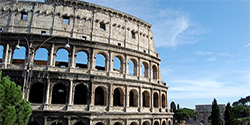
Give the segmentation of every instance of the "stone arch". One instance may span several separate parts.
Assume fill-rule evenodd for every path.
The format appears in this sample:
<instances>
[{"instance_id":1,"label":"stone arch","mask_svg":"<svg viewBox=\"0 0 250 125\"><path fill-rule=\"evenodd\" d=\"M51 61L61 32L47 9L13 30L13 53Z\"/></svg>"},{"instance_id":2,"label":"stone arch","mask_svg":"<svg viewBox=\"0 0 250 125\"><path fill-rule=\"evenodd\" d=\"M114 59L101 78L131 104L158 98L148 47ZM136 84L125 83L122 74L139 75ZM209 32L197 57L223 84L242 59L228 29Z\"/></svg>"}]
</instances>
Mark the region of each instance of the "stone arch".
<instances>
[{"instance_id":1,"label":"stone arch","mask_svg":"<svg viewBox=\"0 0 250 125\"><path fill-rule=\"evenodd\" d=\"M78 51L76 55L76 68L88 68L88 57L89 57L87 52L83 51Z\"/></svg>"},{"instance_id":2,"label":"stone arch","mask_svg":"<svg viewBox=\"0 0 250 125\"><path fill-rule=\"evenodd\" d=\"M152 68L152 78L154 79L158 79L158 70L156 65L153 65Z\"/></svg>"},{"instance_id":3,"label":"stone arch","mask_svg":"<svg viewBox=\"0 0 250 125\"><path fill-rule=\"evenodd\" d=\"M143 125L150 125L150 122L149 121L145 121L144 120Z\"/></svg>"},{"instance_id":4,"label":"stone arch","mask_svg":"<svg viewBox=\"0 0 250 125\"><path fill-rule=\"evenodd\" d=\"M43 97L44 85L41 83L36 83L32 85L30 89L29 97L29 101L32 103L43 103Z\"/></svg>"},{"instance_id":5,"label":"stone arch","mask_svg":"<svg viewBox=\"0 0 250 125\"><path fill-rule=\"evenodd\" d=\"M130 59L129 62L129 67L128 65L129 69L128 72L129 70L129 75L133 75L136 76L137 74L137 61L134 59Z\"/></svg>"},{"instance_id":6,"label":"stone arch","mask_svg":"<svg viewBox=\"0 0 250 125\"><path fill-rule=\"evenodd\" d=\"M132 122L132 123L129 124L131 125L137 125L137 123L136 122Z\"/></svg>"},{"instance_id":7,"label":"stone arch","mask_svg":"<svg viewBox=\"0 0 250 125\"><path fill-rule=\"evenodd\" d=\"M39 125L39 123L35 121L31 121L33 122L29 122L28 125Z\"/></svg>"},{"instance_id":8,"label":"stone arch","mask_svg":"<svg viewBox=\"0 0 250 125\"><path fill-rule=\"evenodd\" d=\"M156 121L155 120L154 125L160 125L158 121Z\"/></svg>"},{"instance_id":9,"label":"stone arch","mask_svg":"<svg viewBox=\"0 0 250 125\"><path fill-rule=\"evenodd\" d=\"M104 124L105 123L99 122L94 125L106 125Z\"/></svg>"},{"instance_id":10,"label":"stone arch","mask_svg":"<svg viewBox=\"0 0 250 125\"><path fill-rule=\"evenodd\" d=\"M164 121L163 120L162 125L166 125L166 122Z\"/></svg>"},{"instance_id":11,"label":"stone arch","mask_svg":"<svg viewBox=\"0 0 250 125\"><path fill-rule=\"evenodd\" d=\"M96 61L95 69L100 70L106 70L107 68L107 55L104 53L98 53L98 55L97 53L95 57Z\"/></svg>"},{"instance_id":12,"label":"stone arch","mask_svg":"<svg viewBox=\"0 0 250 125\"><path fill-rule=\"evenodd\" d=\"M144 91L142 94L143 98L143 107L150 107L150 95L148 91Z\"/></svg>"},{"instance_id":13,"label":"stone arch","mask_svg":"<svg viewBox=\"0 0 250 125\"><path fill-rule=\"evenodd\" d=\"M25 60L26 56L25 57L26 53L25 55L26 51L26 48L24 46L20 46L20 48L19 49L15 49L13 55L13 60ZM12 63L13 63L13 62L12 61ZM15 63L15 62L14 61L14 63ZM24 63L24 62L23 61L23 63Z\"/></svg>"},{"instance_id":14,"label":"stone arch","mask_svg":"<svg viewBox=\"0 0 250 125\"><path fill-rule=\"evenodd\" d=\"M56 57L55 62L56 60L55 66L59 67L64 68L68 67L69 55L69 54L68 50L64 48L59 48L61 49L58 49L56 53Z\"/></svg>"},{"instance_id":15,"label":"stone arch","mask_svg":"<svg viewBox=\"0 0 250 125\"><path fill-rule=\"evenodd\" d=\"M48 55L48 50L45 48L38 48L35 52L34 63L37 65L47 65Z\"/></svg>"},{"instance_id":16,"label":"stone arch","mask_svg":"<svg viewBox=\"0 0 250 125\"><path fill-rule=\"evenodd\" d=\"M148 63L144 62L141 64L142 69L141 72L141 76L148 78L148 71L149 69L148 70L148 66L149 68Z\"/></svg>"},{"instance_id":17,"label":"stone arch","mask_svg":"<svg viewBox=\"0 0 250 125\"><path fill-rule=\"evenodd\" d=\"M116 122L112 125L124 125L120 122Z\"/></svg>"},{"instance_id":18,"label":"stone arch","mask_svg":"<svg viewBox=\"0 0 250 125\"><path fill-rule=\"evenodd\" d=\"M113 97L113 106L124 106L124 93L122 89L120 88L116 88L115 90L114 88Z\"/></svg>"},{"instance_id":19,"label":"stone arch","mask_svg":"<svg viewBox=\"0 0 250 125\"><path fill-rule=\"evenodd\" d=\"M137 91L133 89L133 91L132 89L129 93L129 106L132 107L138 107L138 92Z\"/></svg>"},{"instance_id":20,"label":"stone arch","mask_svg":"<svg viewBox=\"0 0 250 125\"><path fill-rule=\"evenodd\" d=\"M52 104L66 104L67 102L67 89L65 85L61 83L58 83L53 86L52 95Z\"/></svg>"},{"instance_id":21,"label":"stone arch","mask_svg":"<svg viewBox=\"0 0 250 125\"><path fill-rule=\"evenodd\" d=\"M121 56L115 56L113 59L113 70L116 71L122 72L123 66L122 64L123 60Z\"/></svg>"},{"instance_id":22,"label":"stone arch","mask_svg":"<svg viewBox=\"0 0 250 125\"><path fill-rule=\"evenodd\" d=\"M153 96L154 104L153 102L154 105L152 106L157 107L159 106L159 100L158 93L156 91Z\"/></svg>"},{"instance_id":23,"label":"stone arch","mask_svg":"<svg viewBox=\"0 0 250 125\"><path fill-rule=\"evenodd\" d=\"M74 124L75 125L85 125L83 121L79 121Z\"/></svg>"},{"instance_id":24,"label":"stone arch","mask_svg":"<svg viewBox=\"0 0 250 125\"><path fill-rule=\"evenodd\" d=\"M75 91L74 96L74 104L87 104L88 90L87 86L86 86L83 84L79 84L75 86L75 90L74 93Z\"/></svg>"},{"instance_id":25,"label":"stone arch","mask_svg":"<svg viewBox=\"0 0 250 125\"><path fill-rule=\"evenodd\" d=\"M105 88L103 87L98 86L95 90L95 103L94 101L95 105L106 105L106 97Z\"/></svg>"},{"instance_id":26,"label":"stone arch","mask_svg":"<svg viewBox=\"0 0 250 125\"><path fill-rule=\"evenodd\" d=\"M170 119L168 122L168 125L172 125Z\"/></svg>"},{"instance_id":27,"label":"stone arch","mask_svg":"<svg viewBox=\"0 0 250 125\"><path fill-rule=\"evenodd\" d=\"M162 94L162 108L165 108L166 106L166 98L165 94Z\"/></svg>"}]
</instances>

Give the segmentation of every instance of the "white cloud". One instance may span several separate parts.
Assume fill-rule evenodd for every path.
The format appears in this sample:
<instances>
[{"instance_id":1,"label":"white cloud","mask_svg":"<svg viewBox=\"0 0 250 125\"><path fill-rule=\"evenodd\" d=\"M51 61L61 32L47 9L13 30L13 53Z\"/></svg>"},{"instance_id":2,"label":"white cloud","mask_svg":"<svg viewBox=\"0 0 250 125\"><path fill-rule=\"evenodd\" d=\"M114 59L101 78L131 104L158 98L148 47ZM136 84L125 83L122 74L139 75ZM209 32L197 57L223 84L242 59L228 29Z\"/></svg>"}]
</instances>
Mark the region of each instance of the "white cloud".
<instances>
[{"instance_id":1,"label":"white cloud","mask_svg":"<svg viewBox=\"0 0 250 125\"><path fill-rule=\"evenodd\" d=\"M231 57L234 56L228 53L219 53L219 56L224 56Z\"/></svg>"},{"instance_id":2,"label":"white cloud","mask_svg":"<svg viewBox=\"0 0 250 125\"><path fill-rule=\"evenodd\" d=\"M203 56L205 55L209 55L213 54L213 52L205 51L198 51L196 52L195 53L195 54Z\"/></svg>"},{"instance_id":3,"label":"white cloud","mask_svg":"<svg viewBox=\"0 0 250 125\"><path fill-rule=\"evenodd\" d=\"M204 60L210 62L216 61L216 58L214 57L210 57L212 58L208 58L207 60Z\"/></svg>"}]
</instances>

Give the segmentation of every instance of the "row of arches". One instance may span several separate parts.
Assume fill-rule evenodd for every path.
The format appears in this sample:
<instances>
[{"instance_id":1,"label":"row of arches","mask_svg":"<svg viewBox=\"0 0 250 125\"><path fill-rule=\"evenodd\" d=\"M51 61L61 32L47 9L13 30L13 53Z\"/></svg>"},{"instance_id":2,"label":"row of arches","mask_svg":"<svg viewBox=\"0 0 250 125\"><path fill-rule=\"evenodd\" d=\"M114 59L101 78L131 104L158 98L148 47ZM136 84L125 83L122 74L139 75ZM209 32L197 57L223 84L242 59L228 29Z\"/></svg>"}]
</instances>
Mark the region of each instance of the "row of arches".
<instances>
[{"instance_id":1,"label":"row of arches","mask_svg":"<svg viewBox=\"0 0 250 125\"><path fill-rule=\"evenodd\" d=\"M51 104L66 104L68 103L69 91L68 87L64 84L62 83L58 83L52 86L51 94L49 95L52 95ZM72 98L73 96L73 101L72 101L74 105L87 105L90 100L90 91L87 85L83 84L77 84L72 88L73 90ZM139 93L137 89L131 89L128 94L129 98L128 99L129 103L128 104L129 107L139 107L139 101L140 97L142 100L142 107L150 107L151 105L151 96L149 91L145 90L142 92L142 96L141 98ZM29 101L32 103L43 103L44 101L44 94L46 90L45 89L44 84L38 82L31 85L29 96ZM94 92L94 97L93 102L94 100L94 105L107 105L108 95L107 88L106 88L102 86L98 86L93 90ZM120 106L124 107L125 105L126 94L122 88L118 87L117 87L113 90L112 99L112 106ZM167 102L165 93L159 95L158 92L154 92L153 97L153 107L160 107L165 108ZM160 103L160 99L161 101L161 106Z\"/></svg>"},{"instance_id":2,"label":"row of arches","mask_svg":"<svg viewBox=\"0 0 250 125\"><path fill-rule=\"evenodd\" d=\"M74 124L72 125L86 125L83 121L79 121ZM39 125L39 123L35 121L31 121L33 122L29 122L28 125ZM62 124L64 123L60 122L56 121L58 122L54 122L49 125L64 125ZM168 124L166 121L162 121L162 124L160 125L171 125L171 121L168 121ZM143 125L151 125L149 121L146 121L141 124ZM113 125L122 125L124 124L120 122L117 122L113 123ZM98 122L94 125L105 125L105 124L101 122ZM138 123L136 122L132 122L128 125L138 125ZM159 125L161 124L157 121L155 121L153 125Z\"/></svg>"},{"instance_id":3,"label":"row of arches","mask_svg":"<svg viewBox=\"0 0 250 125\"><path fill-rule=\"evenodd\" d=\"M149 62L145 61L141 61L139 65L138 64L138 59L132 57L128 59L127 58L128 62L126 62L125 58L121 55L114 55L111 60L112 60L112 64L110 66L111 71L123 73L136 76L138 75L138 73L143 77L149 78L150 77L153 79L157 79L159 78L158 73L159 72L158 67L156 64L152 64L150 69L150 67ZM90 68L91 58L89 52L85 50L79 50L75 55L74 60L72 60L72 58L70 54L68 49L64 48L58 48L55 55L55 62L54 66L58 67L65 68L72 66L76 68ZM108 71L106 70L108 70L109 56L110 55L105 52L97 52L94 56L95 63L94 68L98 70ZM48 65L48 61L50 57L49 51L45 48L38 48L34 53L34 59L33 64L36 65ZM26 57L27 53L25 46L21 46L20 49L15 49L13 52L12 59L12 63L16 63L15 59L16 60L24 60L28 57ZM4 48L1 44L0 47L0 59L4 58L3 57L3 52ZM125 65L127 65L127 69L125 69Z\"/></svg>"}]
</instances>

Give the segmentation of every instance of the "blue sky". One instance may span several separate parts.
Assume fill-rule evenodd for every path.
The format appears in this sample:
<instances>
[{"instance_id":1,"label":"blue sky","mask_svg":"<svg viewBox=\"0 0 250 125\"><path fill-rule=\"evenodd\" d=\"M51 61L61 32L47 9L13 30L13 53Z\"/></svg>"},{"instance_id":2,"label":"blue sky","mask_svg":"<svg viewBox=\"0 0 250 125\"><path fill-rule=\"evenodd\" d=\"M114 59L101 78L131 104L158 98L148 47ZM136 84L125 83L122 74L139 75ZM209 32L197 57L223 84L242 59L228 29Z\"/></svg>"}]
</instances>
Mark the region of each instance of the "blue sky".
<instances>
[{"instance_id":1,"label":"blue sky","mask_svg":"<svg viewBox=\"0 0 250 125\"><path fill-rule=\"evenodd\" d=\"M202 104L211 104L215 97L220 104L237 101L241 97L245 97L250 94L250 13L250 2L246 0L173 0L85 0L85 1L112 8L129 14L137 17L151 24L157 51L160 55L161 60L161 70L162 80L166 82L169 89L168 99L169 103L173 101L180 104L181 107L195 108L195 105Z\"/></svg>"}]
</instances>

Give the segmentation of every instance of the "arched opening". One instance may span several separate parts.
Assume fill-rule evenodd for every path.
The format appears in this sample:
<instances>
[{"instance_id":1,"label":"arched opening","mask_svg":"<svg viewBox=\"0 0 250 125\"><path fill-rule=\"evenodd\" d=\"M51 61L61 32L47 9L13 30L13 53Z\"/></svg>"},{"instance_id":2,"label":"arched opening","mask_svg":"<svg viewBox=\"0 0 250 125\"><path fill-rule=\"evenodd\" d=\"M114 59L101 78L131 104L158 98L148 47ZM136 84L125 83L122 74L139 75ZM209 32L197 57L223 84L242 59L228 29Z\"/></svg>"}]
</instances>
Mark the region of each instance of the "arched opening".
<instances>
[{"instance_id":1,"label":"arched opening","mask_svg":"<svg viewBox=\"0 0 250 125\"><path fill-rule=\"evenodd\" d=\"M158 94L156 93L154 93L154 107L158 107L159 106L158 103Z\"/></svg>"},{"instance_id":2,"label":"arched opening","mask_svg":"<svg viewBox=\"0 0 250 125\"><path fill-rule=\"evenodd\" d=\"M96 64L95 68L98 70L106 70L106 59L104 55L102 54L97 54L96 57Z\"/></svg>"},{"instance_id":3,"label":"arched opening","mask_svg":"<svg viewBox=\"0 0 250 125\"><path fill-rule=\"evenodd\" d=\"M143 125L149 125L151 124L147 121L143 122Z\"/></svg>"},{"instance_id":4,"label":"arched opening","mask_svg":"<svg viewBox=\"0 0 250 125\"><path fill-rule=\"evenodd\" d=\"M118 122L117 122L113 125L122 125L122 123Z\"/></svg>"},{"instance_id":5,"label":"arched opening","mask_svg":"<svg viewBox=\"0 0 250 125\"><path fill-rule=\"evenodd\" d=\"M83 121L79 121L74 124L75 125L85 125Z\"/></svg>"},{"instance_id":6,"label":"arched opening","mask_svg":"<svg viewBox=\"0 0 250 125\"><path fill-rule=\"evenodd\" d=\"M138 94L136 90L131 90L129 94L129 106L132 107L138 107Z\"/></svg>"},{"instance_id":7,"label":"arched opening","mask_svg":"<svg viewBox=\"0 0 250 125\"><path fill-rule=\"evenodd\" d=\"M103 123L99 122L94 125L105 125Z\"/></svg>"},{"instance_id":8,"label":"arched opening","mask_svg":"<svg viewBox=\"0 0 250 125\"><path fill-rule=\"evenodd\" d=\"M59 67L64 68L68 67L68 55L69 55L67 50L65 49L59 49L56 54L56 61L55 66Z\"/></svg>"},{"instance_id":9,"label":"arched opening","mask_svg":"<svg viewBox=\"0 0 250 125\"><path fill-rule=\"evenodd\" d=\"M43 103L43 93L44 85L41 83L36 83L32 85L30 90L29 97L29 101L32 103Z\"/></svg>"},{"instance_id":10,"label":"arched opening","mask_svg":"<svg viewBox=\"0 0 250 125\"><path fill-rule=\"evenodd\" d=\"M64 125L60 122L54 122L50 125Z\"/></svg>"},{"instance_id":11,"label":"arched opening","mask_svg":"<svg viewBox=\"0 0 250 125\"><path fill-rule=\"evenodd\" d=\"M34 63L37 65L47 65L48 56L48 52L47 49L43 48L40 48L36 50L34 59Z\"/></svg>"},{"instance_id":12,"label":"arched opening","mask_svg":"<svg viewBox=\"0 0 250 125\"><path fill-rule=\"evenodd\" d=\"M141 65L142 69L141 72L141 76L144 77L148 78L148 64L145 62L144 61Z\"/></svg>"},{"instance_id":13,"label":"arched opening","mask_svg":"<svg viewBox=\"0 0 250 125\"><path fill-rule=\"evenodd\" d=\"M40 124L35 121L31 121L33 122L29 122L28 125L38 125Z\"/></svg>"},{"instance_id":14,"label":"arched opening","mask_svg":"<svg viewBox=\"0 0 250 125\"><path fill-rule=\"evenodd\" d=\"M87 104L87 98L88 90L86 86L82 84L78 84L75 88L74 100L74 104Z\"/></svg>"},{"instance_id":15,"label":"arched opening","mask_svg":"<svg viewBox=\"0 0 250 125\"><path fill-rule=\"evenodd\" d=\"M133 122L129 125L137 125L137 123L135 122Z\"/></svg>"},{"instance_id":16,"label":"arched opening","mask_svg":"<svg viewBox=\"0 0 250 125\"><path fill-rule=\"evenodd\" d=\"M168 124L171 125L171 121L169 121Z\"/></svg>"},{"instance_id":17,"label":"arched opening","mask_svg":"<svg viewBox=\"0 0 250 125\"><path fill-rule=\"evenodd\" d=\"M159 125L159 123L160 122L156 121L155 120L154 125Z\"/></svg>"},{"instance_id":18,"label":"arched opening","mask_svg":"<svg viewBox=\"0 0 250 125\"><path fill-rule=\"evenodd\" d=\"M122 70L121 67L122 69L121 63L121 59L118 57L114 57L113 70L116 71L121 71Z\"/></svg>"},{"instance_id":19,"label":"arched opening","mask_svg":"<svg viewBox=\"0 0 250 125\"><path fill-rule=\"evenodd\" d=\"M152 77L153 79L157 79L158 77L157 73L158 74L157 68L154 64L152 67Z\"/></svg>"},{"instance_id":20,"label":"arched opening","mask_svg":"<svg viewBox=\"0 0 250 125\"><path fill-rule=\"evenodd\" d=\"M52 95L52 104L66 104L66 96L67 92L66 87L64 84L60 83L55 85L54 84Z\"/></svg>"},{"instance_id":21,"label":"arched opening","mask_svg":"<svg viewBox=\"0 0 250 125\"><path fill-rule=\"evenodd\" d=\"M88 58L88 57L87 53L83 51L79 51L77 54L76 59L76 68L87 68Z\"/></svg>"},{"instance_id":22,"label":"arched opening","mask_svg":"<svg viewBox=\"0 0 250 125\"><path fill-rule=\"evenodd\" d=\"M97 87L95 90L95 105L105 105L104 98L104 91L102 87Z\"/></svg>"},{"instance_id":23,"label":"arched opening","mask_svg":"<svg viewBox=\"0 0 250 125\"><path fill-rule=\"evenodd\" d=\"M163 120L162 125L166 125L166 122L164 121Z\"/></svg>"},{"instance_id":24,"label":"arched opening","mask_svg":"<svg viewBox=\"0 0 250 125\"><path fill-rule=\"evenodd\" d=\"M24 64L25 61L24 61L26 57L25 54L26 56L25 52L26 54L26 48L23 46L22 45L19 49L15 49L13 55L13 56L12 64Z\"/></svg>"},{"instance_id":25,"label":"arched opening","mask_svg":"<svg viewBox=\"0 0 250 125\"><path fill-rule=\"evenodd\" d=\"M149 92L148 91L144 91L142 95L143 95L143 107L150 107L150 99Z\"/></svg>"},{"instance_id":26,"label":"arched opening","mask_svg":"<svg viewBox=\"0 0 250 125\"><path fill-rule=\"evenodd\" d=\"M1 44L0 47L0 65L2 63L3 55L4 51L3 53L4 49L4 48Z\"/></svg>"},{"instance_id":27,"label":"arched opening","mask_svg":"<svg viewBox=\"0 0 250 125\"><path fill-rule=\"evenodd\" d=\"M136 65L137 65L135 60L129 60L129 75L137 75L136 71L137 71Z\"/></svg>"},{"instance_id":28,"label":"arched opening","mask_svg":"<svg viewBox=\"0 0 250 125\"><path fill-rule=\"evenodd\" d=\"M123 91L120 89L116 88L114 91L113 98L113 106L123 106L123 97L124 99L123 95Z\"/></svg>"},{"instance_id":29,"label":"arched opening","mask_svg":"<svg viewBox=\"0 0 250 125\"><path fill-rule=\"evenodd\" d=\"M166 98L164 94L162 94L162 108L165 108L166 104Z\"/></svg>"}]
</instances>

